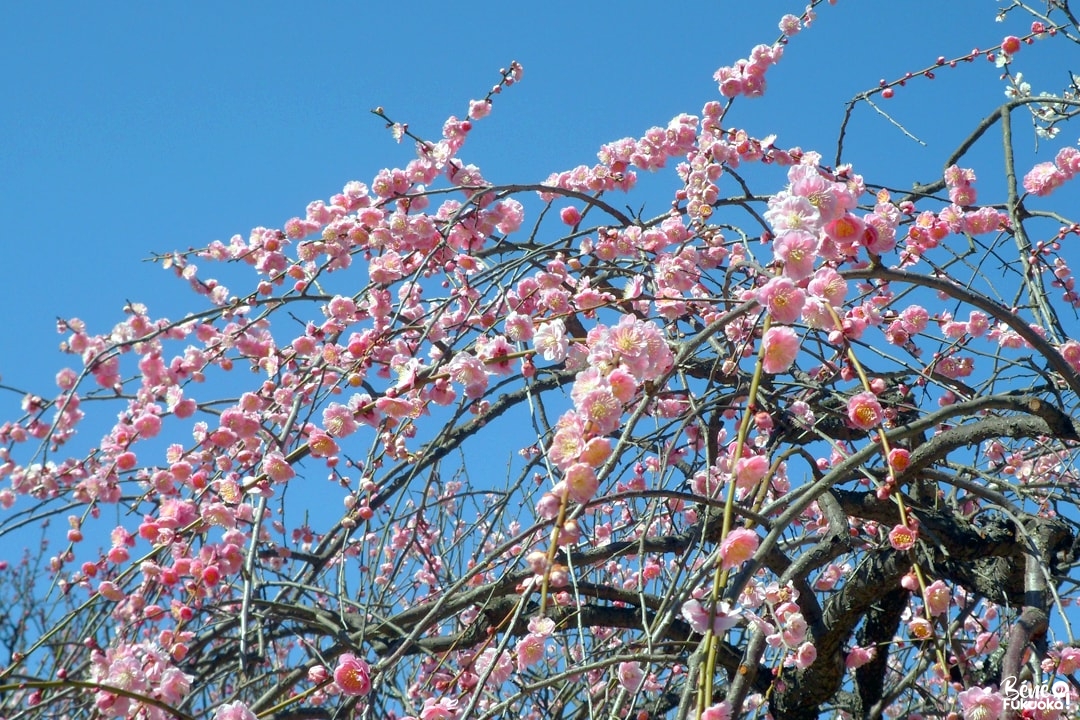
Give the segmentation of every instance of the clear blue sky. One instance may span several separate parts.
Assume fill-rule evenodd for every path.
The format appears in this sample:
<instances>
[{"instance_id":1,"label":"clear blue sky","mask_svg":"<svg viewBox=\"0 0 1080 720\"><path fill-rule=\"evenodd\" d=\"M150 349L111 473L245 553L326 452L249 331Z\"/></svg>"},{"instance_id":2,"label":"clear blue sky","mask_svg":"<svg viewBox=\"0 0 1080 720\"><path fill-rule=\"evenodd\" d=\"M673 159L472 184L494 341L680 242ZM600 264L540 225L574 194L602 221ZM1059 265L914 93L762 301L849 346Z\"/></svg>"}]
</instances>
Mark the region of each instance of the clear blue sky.
<instances>
[{"instance_id":1,"label":"clear blue sky","mask_svg":"<svg viewBox=\"0 0 1080 720\"><path fill-rule=\"evenodd\" d=\"M279 226L313 199L326 199L350 179L369 181L379 168L406 164L412 148L395 144L368 110L377 104L421 134L434 137L448 114L464 114L469 99L482 96L511 58L525 64L525 81L500 97L493 115L477 125L464 156L494 181L536 181L554 171L593 161L599 144L664 123L680 111L695 113L716 94L712 71L745 55L755 43L774 41L780 15L801 12L803 2L704 0L667 5L639 0L556 2L538 3L292 3L80 4L49 9L23 2L0 6L0 206L5 228L0 276L0 375L4 383L51 394L53 373L65 360L56 353L55 317L80 316L98 331L112 326L126 300L148 303L152 313L177 317L193 307L190 294L157 266L141 261L153 252L204 245L260 225ZM761 135L778 131L780 144L832 150L843 101L883 78L971 50L970 40L954 31L960 26L981 30L984 48L1025 27L994 24L991 0L842 2L821 8L816 27L794 38L782 63L769 76L770 92L763 100L741 101L729 121ZM983 61L939 74L938 88L903 89L887 107L931 145L924 151L863 107L848 156L867 175L896 164L891 181L931 180L955 142L1003 97L992 64ZM1054 84L1067 78L1052 53L1037 46L1020 54L1021 70L1055 62ZM999 158L989 158L982 177L1001 167ZM16 397L0 397L0 410L13 407Z\"/></svg>"}]
</instances>

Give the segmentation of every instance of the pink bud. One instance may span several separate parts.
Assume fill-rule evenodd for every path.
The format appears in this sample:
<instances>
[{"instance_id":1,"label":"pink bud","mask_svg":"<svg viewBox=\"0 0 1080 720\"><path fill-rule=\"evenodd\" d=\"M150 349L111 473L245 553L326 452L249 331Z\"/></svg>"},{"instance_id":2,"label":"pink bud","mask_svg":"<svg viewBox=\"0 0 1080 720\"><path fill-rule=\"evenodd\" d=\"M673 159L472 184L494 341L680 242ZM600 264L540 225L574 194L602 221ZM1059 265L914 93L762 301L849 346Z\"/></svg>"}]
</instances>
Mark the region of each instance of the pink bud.
<instances>
[{"instance_id":1,"label":"pink bud","mask_svg":"<svg viewBox=\"0 0 1080 720\"><path fill-rule=\"evenodd\" d=\"M573 206L564 207L560 212L560 219L566 224L572 227L577 225L581 220L581 213Z\"/></svg>"}]
</instances>

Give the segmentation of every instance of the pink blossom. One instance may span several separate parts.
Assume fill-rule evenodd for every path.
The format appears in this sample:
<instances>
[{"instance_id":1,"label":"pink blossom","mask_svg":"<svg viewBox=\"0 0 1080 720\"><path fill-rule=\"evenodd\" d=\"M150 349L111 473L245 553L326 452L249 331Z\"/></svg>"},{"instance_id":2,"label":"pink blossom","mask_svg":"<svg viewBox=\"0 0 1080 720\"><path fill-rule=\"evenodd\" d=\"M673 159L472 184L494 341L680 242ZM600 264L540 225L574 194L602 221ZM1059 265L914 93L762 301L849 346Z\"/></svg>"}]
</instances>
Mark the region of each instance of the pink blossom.
<instances>
[{"instance_id":1,"label":"pink blossom","mask_svg":"<svg viewBox=\"0 0 1080 720\"><path fill-rule=\"evenodd\" d=\"M469 102L469 117L474 120L482 119L490 114L492 105L491 100L474 100Z\"/></svg>"},{"instance_id":2,"label":"pink blossom","mask_svg":"<svg viewBox=\"0 0 1080 720\"><path fill-rule=\"evenodd\" d=\"M474 399L482 397L486 391L489 383L486 367L482 361L474 355L467 352L458 352L447 366L447 372L453 381L464 386L466 397Z\"/></svg>"},{"instance_id":3,"label":"pink blossom","mask_svg":"<svg viewBox=\"0 0 1080 720\"><path fill-rule=\"evenodd\" d=\"M617 674L620 685L627 691L632 693L637 691L644 679L644 673L639 662L623 662L619 664Z\"/></svg>"},{"instance_id":4,"label":"pink blossom","mask_svg":"<svg viewBox=\"0 0 1080 720\"><path fill-rule=\"evenodd\" d=\"M818 212L808 199L785 191L777 194L770 199L768 209L764 212L764 217L778 234L793 230L806 230L815 231L819 223L819 217Z\"/></svg>"},{"instance_id":5,"label":"pink blossom","mask_svg":"<svg viewBox=\"0 0 1080 720\"><path fill-rule=\"evenodd\" d=\"M538 517L547 520L553 520L558 514L562 501L561 497L552 492L548 492L543 494L536 504L535 509Z\"/></svg>"},{"instance_id":6,"label":"pink blossom","mask_svg":"<svg viewBox=\"0 0 1080 720\"><path fill-rule=\"evenodd\" d=\"M598 434L604 435L613 432L618 428L623 412L622 404L609 390L598 388L584 395L578 404L578 408L581 414L588 419L591 428Z\"/></svg>"},{"instance_id":7,"label":"pink blossom","mask_svg":"<svg viewBox=\"0 0 1080 720\"><path fill-rule=\"evenodd\" d=\"M725 700L710 706L703 711L700 716L700 720L731 720L731 707L729 702Z\"/></svg>"},{"instance_id":8,"label":"pink blossom","mask_svg":"<svg viewBox=\"0 0 1080 720\"><path fill-rule=\"evenodd\" d=\"M552 440L548 453L548 459L560 469L565 470L572 464L577 461L584 449L585 443L583 432L583 424L576 413L570 412L560 419L557 430Z\"/></svg>"},{"instance_id":9,"label":"pink blossom","mask_svg":"<svg viewBox=\"0 0 1080 720\"><path fill-rule=\"evenodd\" d=\"M497 685L507 681L512 674L513 670L512 660L507 652L500 652L495 648L489 647L479 654L474 662L474 668L478 675L483 675L490 672L489 681Z\"/></svg>"},{"instance_id":10,"label":"pink blossom","mask_svg":"<svg viewBox=\"0 0 1080 720\"><path fill-rule=\"evenodd\" d=\"M522 672L529 667L542 660L545 652L545 640L543 636L530 633L519 640L515 648L518 671Z\"/></svg>"},{"instance_id":11,"label":"pink blossom","mask_svg":"<svg viewBox=\"0 0 1080 720\"><path fill-rule=\"evenodd\" d=\"M780 323L787 324L796 322L800 317L805 300L805 293L795 285L791 279L783 276L773 278L757 291L757 298L767 309L774 320Z\"/></svg>"},{"instance_id":12,"label":"pink blossom","mask_svg":"<svg viewBox=\"0 0 1080 720\"><path fill-rule=\"evenodd\" d=\"M1067 178L1071 178L1078 172L1080 172L1080 150L1072 147L1067 147L1061 149L1057 154L1054 161L1056 166Z\"/></svg>"},{"instance_id":13,"label":"pink blossom","mask_svg":"<svg viewBox=\"0 0 1080 720\"><path fill-rule=\"evenodd\" d=\"M834 182L825 176L813 164L803 163L790 166L788 173L791 192L808 199L819 213L819 223L827 224L836 219L855 206L855 195L843 184Z\"/></svg>"},{"instance_id":14,"label":"pink blossom","mask_svg":"<svg viewBox=\"0 0 1080 720\"><path fill-rule=\"evenodd\" d=\"M195 504L190 501L186 501L175 498L168 498L162 502L157 521L160 526L171 529L177 529L185 527L195 520L198 515Z\"/></svg>"},{"instance_id":15,"label":"pink blossom","mask_svg":"<svg viewBox=\"0 0 1080 720\"><path fill-rule=\"evenodd\" d=\"M721 497L721 492L723 488L723 482L717 477L718 473L714 470L710 470L710 472L699 472L695 474L691 481L691 487L694 493L707 497Z\"/></svg>"},{"instance_id":16,"label":"pink blossom","mask_svg":"<svg viewBox=\"0 0 1080 720\"><path fill-rule=\"evenodd\" d=\"M786 601L774 611L780 627L779 637L787 647L794 648L805 641L808 630L808 624L795 601Z\"/></svg>"},{"instance_id":17,"label":"pink blossom","mask_svg":"<svg viewBox=\"0 0 1080 720\"><path fill-rule=\"evenodd\" d=\"M917 305L912 305L905 308L899 313L898 320L909 335L914 335L925 330L929 322L929 314L927 310L921 306Z\"/></svg>"},{"instance_id":18,"label":"pink blossom","mask_svg":"<svg viewBox=\"0 0 1080 720\"><path fill-rule=\"evenodd\" d=\"M840 565L836 563L831 563L825 568L824 568L815 580L814 585L814 589L827 591L833 589L840 580L851 568L846 565Z\"/></svg>"},{"instance_id":19,"label":"pink blossom","mask_svg":"<svg viewBox=\"0 0 1080 720\"><path fill-rule=\"evenodd\" d=\"M335 683L344 695L359 696L367 695L371 690L370 669L364 660L350 653L345 653L338 657L338 662L333 675Z\"/></svg>"},{"instance_id":20,"label":"pink blossom","mask_svg":"<svg viewBox=\"0 0 1080 720\"><path fill-rule=\"evenodd\" d=\"M779 23L779 28L784 35L788 37L791 37L795 35L800 31L802 26L800 18L798 16L791 14L786 14L781 19Z\"/></svg>"},{"instance_id":21,"label":"pink blossom","mask_svg":"<svg viewBox=\"0 0 1080 720\"><path fill-rule=\"evenodd\" d=\"M533 341L534 348L546 360L552 362L561 362L566 359L569 345L569 341L564 323L561 318L541 324L534 332Z\"/></svg>"},{"instance_id":22,"label":"pink blossom","mask_svg":"<svg viewBox=\"0 0 1080 720\"><path fill-rule=\"evenodd\" d=\"M563 223L572 227L578 225L582 218L581 212L575 207L571 206L566 206L560 212L560 217Z\"/></svg>"},{"instance_id":23,"label":"pink blossom","mask_svg":"<svg viewBox=\"0 0 1080 720\"><path fill-rule=\"evenodd\" d=\"M740 458L735 465L734 474L736 483L739 488L747 488L752 487L762 480L768 472L770 464L768 458L762 455L755 455L750 457Z\"/></svg>"},{"instance_id":24,"label":"pink blossom","mask_svg":"<svg viewBox=\"0 0 1080 720\"><path fill-rule=\"evenodd\" d=\"M397 419L406 418L415 418L420 416L422 410L422 406L417 399L390 397L379 397L375 402L375 408L379 411L389 416Z\"/></svg>"},{"instance_id":25,"label":"pink blossom","mask_svg":"<svg viewBox=\"0 0 1080 720\"><path fill-rule=\"evenodd\" d=\"M751 558L758 547L759 541L758 535L751 530L744 528L737 528L730 531L720 546L720 552L722 568L727 569L735 568Z\"/></svg>"},{"instance_id":26,"label":"pink blossom","mask_svg":"<svg viewBox=\"0 0 1080 720\"><path fill-rule=\"evenodd\" d=\"M804 669L810 666L817 659L817 652L816 647L808 641L803 643L797 648L794 663L797 668Z\"/></svg>"},{"instance_id":27,"label":"pink blossom","mask_svg":"<svg viewBox=\"0 0 1080 720\"><path fill-rule=\"evenodd\" d=\"M685 602L681 609L681 614L695 632L704 633L709 629L709 609L700 600L692 599ZM731 628L738 624L742 613L741 609L737 608L733 609L727 601L720 601L713 615L712 629L714 634L721 635Z\"/></svg>"},{"instance_id":28,"label":"pink blossom","mask_svg":"<svg viewBox=\"0 0 1080 720\"><path fill-rule=\"evenodd\" d=\"M854 255L859 244L863 240L867 227L865 223L857 217L851 214L845 214L827 223L824 228L825 235L834 243L833 247L844 255Z\"/></svg>"},{"instance_id":29,"label":"pink blossom","mask_svg":"<svg viewBox=\"0 0 1080 720\"><path fill-rule=\"evenodd\" d=\"M270 451L263 457L263 472L275 482L286 482L295 476L295 472L279 451Z\"/></svg>"},{"instance_id":30,"label":"pink blossom","mask_svg":"<svg viewBox=\"0 0 1080 720\"><path fill-rule=\"evenodd\" d=\"M213 717L213 720L257 720L257 716L249 708L246 704L239 701L224 704L218 707Z\"/></svg>"},{"instance_id":31,"label":"pink blossom","mask_svg":"<svg viewBox=\"0 0 1080 720\"><path fill-rule=\"evenodd\" d=\"M330 403L322 413L323 425L327 432L334 437L344 437L354 432L358 426L351 409L338 403Z\"/></svg>"},{"instance_id":32,"label":"pink blossom","mask_svg":"<svg viewBox=\"0 0 1080 720\"><path fill-rule=\"evenodd\" d=\"M950 201L956 205L963 207L972 206L976 204L977 200L977 192L973 185L960 185L949 188L949 195Z\"/></svg>"},{"instance_id":33,"label":"pink blossom","mask_svg":"<svg viewBox=\"0 0 1080 720\"><path fill-rule=\"evenodd\" d=\"M580 283L577 291L574 295L574 305L580 310L589 311L611 302L614 298L608 293L602 292L591 287L589 279L587 278Z\"/></svg>"},{"instance_id":34,"label":"pink blossom","mask_svg":"<svg viewBox=\"0 0 1080 720\"><path fill-rule=\"evenodd\" d=\"M532 339L534 330L532 318L528 315L517 312L512 312L506 318L504 322L505 334L512 340L516 342L526 342Z\"/></svg>"},{"instance_id":35,"label":"pink blossom","mask_svg":"<svg viewBox=\"0 0 1080 720\"><path fill-rule=\"evenodd\" d=\"M871 661L876 655L877 648L873 646L861 647L856 646L852 648L849 652L845 661L845 667L848 669L855 669Z\"/></svg>"},{"instance_id":36,"label":"pink blossom","mask_svg":"<svg viewBox=\"0 0 1080 720\"><path fill-rule=\"evenodd\" d=\"M951 187L970 184L974 182L977 178L974 170L969 168L962 168L954 164L945 169L944 179L947 186Z\"/></svg>"},{"instance_id":37,"label":"pink blossom","mask_svg":"<svg viewBox=\"0 0 1080 720\"><path fill-rule=\"evenodd\" d=\"M914 547L917 537L917 532L905 525L897 524L889 533L889 541L892 547L898 551L907 551Z\"/></svg>"},{"instance_id":38,"label":"pink blossom","mask_svg":"<svg viewBox=\"0 0 1080 720\"><path fill-rule=\"evenodd\" d=\"M497 229L504 234L509 234L517 231L520 227L525 218L524 207L520 202L513 198L507 198L494 206L494 213L497 217Z\"/></svg>"},{"instance_id":39,"label":"pink blossom","mask_svg":"<svg viewBox=\"0 0 1080 720\"><path fill-rule=\"evenodd\" d=\"M854 427L864 430L870 430L879 426L884 416L883 410L876 396L870 392L862 392L850 398L847 407L848 418Z\"/></svg>"},{"instance_id":40,"label":"pink blossom","mask_svg":"<svg viewBox=\"0 0 1080 720\"><path fill-rule=\"evenodd\" d=\"M573 464L566 470L565 481L569 497L577 503L584 504L593 498L598 488L598 481L593 468L584 463L579 462Z\"/></svg>"},{"instance_id":41,"label":"pink blossom","mask_svg":"<svg viewBox=\"0 0 1080 720\"><path fill-rule=\"evenodd\" d=\"M388 250L381 255L370 259L368 266L369 275L373 283L388 285L398 280L407 272L400 254L392 250Z\"/></svg>"},{"instance_id":42,"label":"pink blossom","mask_svg":"<svg viewBox=\"0 0 1080 720\"><path fill-rule=\"evenodd\" d=\"M766 331L762 339L763 350L762 367L765 373L776 374L786 372L792 365L798 353L800 345L798 336L792 328L787 326L773 326Z\"/></svg>"},{"instance_id":43,"label":"pink blossom","mask_svg":"<svg viewBox=\"0 0 1080 720\"><path fill-rule=\"evenodd\" d=\"M1027 192L1039 196L1044 196L1049 194L1064 183L1066 176L1053 162L1044 162L1036 165L1023 177L1023 186Z\"/></svg>"},{"instance_id":44,"label":"pink blossom","mask_svg":"<svg viewBox=\"0 0 1080 720\"><path fill-rule=\"evenodd\" d=\"M1062 356L1071 367L1078 372L1080 372L1080 342L1073 340L1069 340L1058 349Z\"/></svg>"},{"instance_id":45,"label":"pink blossom","mask_svg":"<svg viewBox=\"0 0 1080 720\"><path fill-rule=\"evenodd\" d=\"M331 299L327 306L327 311L330 317L340 320L346 321L351 320L356 312L356 302L351 298L338 295Z\"/></svg>"},{"instance_id":46,"label":"pink blossom","mask_svg":"<svg viewBox=\"0 0 1080 720\"><path fill-rule=\"evenodd\" d=\"M598 467L606 461L612 452L612 446L609 438L599 437L594 437L587 442L580 456L580 460L592 467Z\"/></svg>"},{"instance_id":47,"label":"pink blossom","mask_svg":"<svg viewBox=\"0 0 1080 720\"><path fill-rule=\"evenodd\" d=\"M993 232L1008 225L1007 218L991 207L984 207L973 211L965 212L963 219L963 231L975 235Z\"/></svg>"},{"instance_id":48,"label":"pink blossom","mask_svg":"<svg viewBox=\"0 0 1080 720\"><path fill-rule=\"evenodd\" d=\"M309 435L308 444L312 457L331 457L336 455L339 451L339 447L333 438L322 430L315 430Z\"/></svg>"},{"instance_id":49,"label":"pink blossom","mask_svg":"<svg viewBox=\"0 0 1080 720\"><path fill-rule=\"evenodd\" d=\"M910 340L910 335L904 328L901 322L897 321L889 324L884 331L887 341L892 344L900 346L904 346L908 344Z\"/></svg>"},{"instance_id":50,"label":"pink blossom","mask_svg":"<svg viewBox=\"0 0 1080 720\"><path fill-rule=\"evenodd\" d=\"M723 97L730 98L739 95L742 91L742 85L737 68L731 67L722 67L715 72L713 78L718 83L720 92Z\"/></svg>"},{"instance_id":51,"label":"pink blossom","mask_svg":"<svg viewBox=\"0 0 1080 720\"><path fill-rule=\"evenodd\" d=\"M924 617L919 616L911 619L908 623L908 632L914 638L922 640L928 639L933 636L933 630L931 622Z\"/></svg>"},{"instance_id":52,"label":"pink blossom","mask_svg":"<svg viewBox=\"0 0 1080 720\"><path fill-rule=\"evenodd\" d=\"M972 184L976 179L974 171L970 169L962 169L955 164L946 169L944 177L949 193L950 201L959 206L970 206L976 204L976 192Z\"/></svg>"},{"instance_id":53,"label":"pink blossom","mask_svg":"<svg viewBox=\"0 0 1080 720\"><path fill-rule=\"evenodd\" d=\"M433 697L429 697L424 699L424 706L419 716L419 720L454 720L460 712L457 700L449 697L442 697L437 700Z\"/></svg>"},{"instance_id":54,"label":"pink blossom","mask_svg":"<svg viewBox=\"0 0 1080 720\"><path fill-rule=\"evenodd\" d=\"M1059 663L1057 669L1059 673L1066 675L1070 675L1080 670L1080 648L1072 647L1066 647L1061 650Z\"/></svg>"},{"instance_id":55,"label":"pink blossom","mask_svg":"<svg viewBox=\"0 0 1080 720\"><path fill-rule=\"evenodd\" d=\"M228 423L238 428L239 432L231 427L223 426L209 433L208 439L211 444L221 448L226 448L241 440L251 439L254 435L258 423L249 423L250 418L245 418L245 413L234 410L227 410L222 415L221 419L223 423ZM248 432L252 434L243 434Z\"/></svg>"},{"instance_id":56,"label":"pink blossom","mask_svg":"<svg viewBox=\"0 0 1080 720\"><path fill-rule=\"evenodd\" d=\"M66 391L74 388L78 381L78 375L72 368L65 368L56 373L56 383L59 388Z\"/></svg>"},{"instance_id":57,"label":"pink blossom","mask_svg":"<svg viewBox=\"0 0 1080 720\"><path fill-rule=\"evenodd\" d=\"M672 354L659 330L655 324L640 320L630 315L624 315L616 326L609 328L600 327L589 336L590 350L590 361L600 358L606 354L612 362L617 362L637 379L642 381L655 378L667 371L671 364Z\"/></svg>"},{"instance_id":58,"label":"pink blossom","mask_svg":"<svg viewBox=\"0 0 1080 720\"><path fill-rule=\"evenodd\" d=\"M607 376L607 380L613 395L619 400L624 403L630 402L636 394L638 389L638 383L635 377L621 366L612 370Z\"/></svg>"},{"instance_id":59,"label":"pink blossom","mask_svg":"<svg viewBox=\"0 0 1080 720\"><path fill-rule=\"evenodd\" d=\"M144 413L137 417L132 424L134 428L139 434L141 438L150 438L155 437L160 431L162 422L158 415L151 413Z\"/></svg>"},{"instance_id":60,"label":"pink blossom","mask_svg":"<svg viewBox=\"0 0 1080 720\"><path fill-rule=\"evenodd\" d=\"M491 338L480 338L476 344L477 348L476 355L484 362L485 366L500 374L508 374L512 372L512 365L508 356L512 354L514 349L503 335L498 335Z\"/></svg>"},{"instance_id":61,"label":"pink blossom","mask_svg":"<svg viewBox=\"0 0 1080 720\"><path fill-rule=\"evenodd\" d=\"M549 566L547 560L547 554L542 551L536 550L529 553L526 557L526 561L532 573L539 574L543 574Z\"/></svg>"},{"instance_id":62,"label":"pink blossom","mask_svg":"<svg viewBox=\"0 0 1080 720\"><path fill-rule=\"evenodd\" d=\"M958 698L964 713L964 720L996 720L1001 717L1004 710L1004 700L1000 694L995 691L981 687L974 687L959 693Z\"/></svg>"},{"instance_id":63,"label":"pink blossom","mask_svg":"<svg viewBox=\"0 0 1080 720\"><path fill-rule=\"evenodd\" d=\"M910 451L904 448L894 448L889 451L887 460L889 467L895 472L903 472L910 464Z\"/></svg>"},{"instance_id":64,"label":"pink blossom","mask_svg":"<svg viewBox=\"0 0 1080 720\"><path fill-rule=\"evenodd\" d=\"M823 298L834 308L842 306L847 294L847 282L834 268L826 266L818 269L808 284L807 289L812 296Z\"/></svg>"},{"instance_id":65,"label":"pink blossom","mask_svg":"<svg viewBox=\"0 0 1080 720\"><path fill-rule=\"evenodd\" d=\"M773 244L773 252L783 263L783 274L796 282L809 277L813 272L817 257L818 242L816 237L805 231L797 230L786 232L776 239Z\"/></svg>"},{"instance_id":66,"label":"pink blossom","mask_svg":"<svg viewBox=\"0 0 1080 720\"><path fill-rule=\"evenodd\" d=\"M870 252L879 255L889 252L896 247L896 231L895 224L875 213L863 216L865 227L860 243Z\"/></svg>"},{"instance_id":67,"label":"pink blossom","mask_svg":"<svg viewBox=\"0 0 1080 720\"><path fill-rule=\"evenodd\" d=\"M157 687L162 699L171 705L177 705L185 699L189 693L192 676L184 673L175 667L167 667L162 670L157 682Z\"/></svg>"},{"instance_id":68,"label":"pink blossom","mask_svg":"<svg viewBox=\"0 0 1080 720\"><path fill-rule=\"evenodd\" d=\"M926 607L930 614L934 616L942 615L948 610L950 602L951 596L949 589L941 579L935 581L926 587L925 596Z\"/></svg>"},{"instance_id":69,"label":"pink blossom","mask_svg":"<svg viewBox=\"0 0 1080 720\"><path fill-rule=\"evenodd\" d=\"M533 615L529 620L527 626L530 633L543 637L549 637L555 632L556 626L555 622L551 617L537 615Z\"/></svg>"}]
</instances>

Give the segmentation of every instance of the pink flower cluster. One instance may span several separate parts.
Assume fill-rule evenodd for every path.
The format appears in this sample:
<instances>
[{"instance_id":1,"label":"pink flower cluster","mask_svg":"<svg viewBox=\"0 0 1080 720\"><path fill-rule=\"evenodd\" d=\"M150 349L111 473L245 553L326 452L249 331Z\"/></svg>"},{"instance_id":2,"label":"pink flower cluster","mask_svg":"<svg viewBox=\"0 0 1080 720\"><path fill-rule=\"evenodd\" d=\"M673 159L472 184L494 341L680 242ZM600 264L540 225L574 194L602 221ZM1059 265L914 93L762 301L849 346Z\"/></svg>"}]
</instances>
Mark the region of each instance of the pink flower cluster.
<instances>
[{"instance_id":1,"label":"pink flower cluster","mask_svg":"<svg viewBox=\"0 0 1080 720\"><path fill-rule=\"evenodd\" d=\"M599 163L591 167L582 164L572 170L552 174L544 181L545 185L580 192L629 191L636 182L636 174L631 168L653 171L663 167L669 159L686 155L694 146L697 140L698 117L687 114L681 114L671 120L666 128L656 127L650 128L641 139L626 138L603 145L598 153ZM553 193L540 192L541 198L549 202L556 197ZM564 219L575 225L574 215L570 214Z\"/></svg>"},{"instance_id":2,"label":"pink flower cluster","mask_svg":"<svg viewBox=\"0 0 1080 720\"><path fill-rule=\"evenodd\" d=\"M1080 169L1080 150L1069 147L1059 151L1053 162L1043 162L1035 165L1023 178L1023 186L1026 191L1037 196L1044 196L1048 195L1067 181L1075 176Z\"/></svg>"},{"instance_id":3,"label":"pink flower cluster","mask_svg":"<svg viewBox=\"0 0 1080 720\"><path fill-rule=\"evenodd\" d=\"M543 661L547 650L549 640L555 628L554 622L549 618L535 616L529 619L528 628L529 632L519 640L515 648L516 666L519 672L523 672L528 668Z\"/></svg>"},{"instance_id":4,"label":"pink flower cluster","mask_svg":"<svg viewBox=\"0 0 1080 720\"><path fill-rule=\"evenodd\" d=\"M555 467L562 471L563 479L539 501L538 511L542 517L554 517L560 500L570 499L579 503L588 502L598 490L596 470L611 454L611 442L604 436L617 430L626 407L637 395L642 383L658 379L670 369L674 356L656 325L625 314L616 326L596 325L586 337L589 367L578 374L570 394L575 406L561 417L548 451L548 458Z\"/></svg>"},{"instance_id":5,"label":"pink flower cluster","mask_svg":"<svg viewBox=\"0 0 1080 720\"><path fill-rule=\"evenodd\" d=\"M905 345L913 338L927 329L930 318L929 314L923 306L913 304L904 308L885 329L885 336L890 343L901 346Z\"/></svg>"},{"instance_id":6,"label":"pink flower cluster","mask_svg":"<svg viewBox=\"0 0 1080 720\"><path fill-rule=\"evenodd\" d=\"M829 177L813 165L817 158L808 154L788 171L789 186L771 198L764 216L776 233L772 246L775 266L779 266L779 274L769 278L751 296L762 304L776 323L789 325L802 320L812 327L837 331L836 341L843 336L858 337L864 328L878 322L876 312L869 306L843 310L847 290L846 283L832 265L852 259L863 251L879 254L892 250L898 215L889 203L878 203L874 212L858 217L850 212L863 191L862 179L846 170ZM792 331L777 328L763 336L765 372L775 373L787 371L798 352ZM830 264L816 267L821 259Z\"/></svg>"},{"instance_id":7,"label":"pink flower cluster","mask_svg":"<svg viewBox=\"0 0 1080 720\"><path fill-rule=\"evenodd\" d=\"M1080 648L1065 646L1060 646L1048 651L1047 658L1042 661L1042 667L1045 672L1066 675L1072 675L1080 670Z\"/></svg>"},{"instance_id":8,"label":"pink flower cluster","mask_svg":"<svg viewBox=\"0 0 1080 720\"><path fill-rule=\"evenodd\" d=\"M650 129L639 139L626 138L603 145L598 153L600 163L614 173L624 173L630 166L650 171L662 168L670 158L685 156L695 145L697 141L699 118L688 114L680 114L671 120L666 128L654 127Z\"/></svg>"},{"instance_id":9,"label":"pink flower cluster","mask_svg":"<svg viewBox=\"0 0 1080 720\"><path fill-rule=\"evenodd\" d=\"M769 67L777 63L783 55L783 45L758 45L753 48L748 59L741 59L732 66L722 67L716 71L713 77L718 84L721 95L728 98L739 96L758 97L764 93L766 87L765 74Z\"/></svg>"},{"instance_id":10,"label":"pink flower cluster","mask_svg":"<svg viewBox=\"0 0 1080 720\"><path fill-rule=\"evenodd\" d=\"M137 644L119 644L104 652L95 651L91 659L90 678L93 683L102 685L94 696L95 708L106 718L144 717L150 720L171 720L173 714L157 706L141 702L126 694L115 693L113 689L125 691L133 695L156 699L177 708L187 697L191 689L192 676L183 673L174 665L171 656L155 644L144 642Z\"/></svg>"},{"instance_id":11,"label":"pink flower cluster","mask_svg":"<svg viewBox=\"0 0 1080 720\"><path fill-rule=\"evenodd\" d=\"M972 182L976 179L974 171L970 169L962 169L955 165L951 165L945 172L945 181L951 202L959 206L971 206L976 204L977 194Z\"/></svg>"}]
</instances>

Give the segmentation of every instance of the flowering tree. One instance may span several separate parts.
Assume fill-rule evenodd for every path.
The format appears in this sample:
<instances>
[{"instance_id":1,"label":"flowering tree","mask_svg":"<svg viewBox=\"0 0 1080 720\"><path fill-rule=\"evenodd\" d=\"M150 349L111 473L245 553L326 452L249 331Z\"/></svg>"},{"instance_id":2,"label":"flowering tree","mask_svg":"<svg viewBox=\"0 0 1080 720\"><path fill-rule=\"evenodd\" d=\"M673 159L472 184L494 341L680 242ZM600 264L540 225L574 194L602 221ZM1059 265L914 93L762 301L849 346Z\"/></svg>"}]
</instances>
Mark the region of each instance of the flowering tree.
<instances>
[{"instance_id":1,"label":"flowering tree","mask_svg":"<svg viewBox=\"0 0 1080 720\"><path fill-rule=\"evenodd\" d=\"M437 718L748 717L996 717L1021 710L1058 718L1076 705L1080 647L1073 635L1078 530L1075 410L1080 392L1080 346L1064 328L1080 299L1064 255L1080 224L1041 200L1080 171L1080 150L1063 148L1051 160L1019 167L1012 120L1028 116L1045 144L1080 107L1074 88L1037 96L1013 69L1026 44L1078 42L1080 25L1061 1L1042 14L1017 4L1002 13L1027 31L854 95L830 153L781 146L739 130L739 107L766 90L766 73L814 16L817 4L780 20L780 38L716 73L720 96L696 113L601 147L598 160L537 182L494 186L466 158L466 138L524 72L516 62L437 139L421 137L380 107L373 112L417 153L402 169L381 170L278 228L156 258L202 297L190 316L170 321L131 303L117 327L100 333L71 318L59 324L72 365L56 374L58 393L23 393L22 415L0 426L0 534L9 536L60 515L66 535L0 564L4 602L1 715L10 718ZM997 64L1007 95L947 158L938 181L863 177L843 145L855 108L880 106L910 80L986 58ZM640 173L667 169L673 193L651 215L623 209ZM969 155L976 146L1004 161L1003 195L981 199ZM109 414L117 420L91 447L85 430Z\"/></svg>"}]
</instances>

